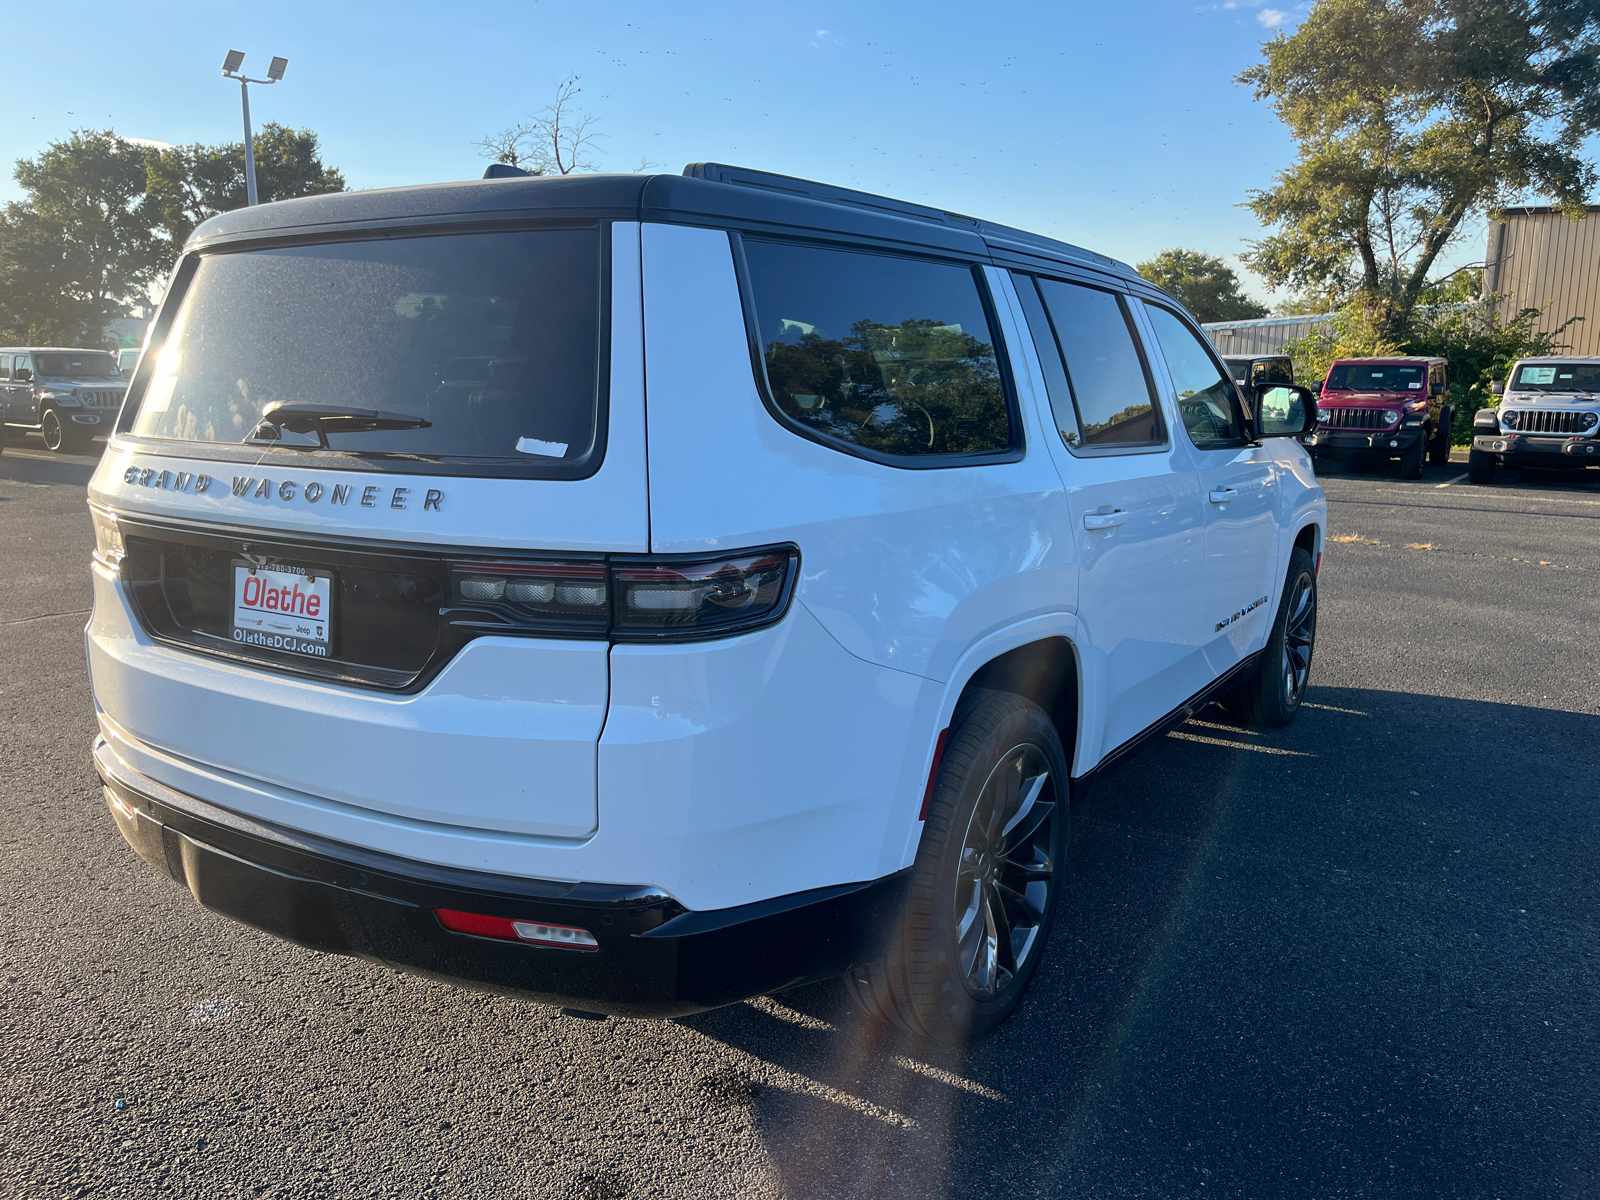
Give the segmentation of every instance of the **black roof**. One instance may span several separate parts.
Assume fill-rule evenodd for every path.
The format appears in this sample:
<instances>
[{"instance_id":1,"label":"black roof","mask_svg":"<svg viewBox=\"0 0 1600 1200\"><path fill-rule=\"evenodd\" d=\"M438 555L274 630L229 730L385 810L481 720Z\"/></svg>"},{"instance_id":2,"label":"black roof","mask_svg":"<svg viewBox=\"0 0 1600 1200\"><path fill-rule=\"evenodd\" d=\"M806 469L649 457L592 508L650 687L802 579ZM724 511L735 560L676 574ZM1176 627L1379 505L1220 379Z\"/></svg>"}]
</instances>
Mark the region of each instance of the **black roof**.
<instances>
[{"instance_id":1,"label":"black roof","mask_svg":"<svg viewBox=\"0 0 1600 1200\"><path fill-rule=\"evenodd\" d=\"M679 175L604 174L502 178L320 195L233 210L202 223L190 238L189 249L239 238L329 232L379 224L417 224L525 217L668 221L727 225L753 231L802 233L823 231L834 237L936 249L1023 267L1045 259L1139 281L1132 268L1106 256L1053 239L931 207L801 179L712 163L695 163Z\"/></svg>"}]
</instances>

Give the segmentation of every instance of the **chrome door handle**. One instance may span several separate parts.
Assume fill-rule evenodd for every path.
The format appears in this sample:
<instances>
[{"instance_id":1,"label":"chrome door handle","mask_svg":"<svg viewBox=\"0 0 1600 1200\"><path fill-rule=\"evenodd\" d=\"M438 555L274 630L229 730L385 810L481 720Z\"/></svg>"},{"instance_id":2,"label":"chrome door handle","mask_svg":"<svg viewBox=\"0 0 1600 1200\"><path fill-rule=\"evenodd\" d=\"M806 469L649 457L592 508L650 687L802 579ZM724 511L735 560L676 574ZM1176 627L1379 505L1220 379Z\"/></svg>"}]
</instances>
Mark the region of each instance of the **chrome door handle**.
<instances>
[{"instance_id":1,"label":"chrome door handle","mask_svg":"<svg viewBox=\"0 0 1600 1200\"><path fill-rule=\"evenodd\" d=\"M1083 518L1085 528L1092 531L1108 529L1125 524L1129 521L1131 514L1122 510L1115 510L1110 512L1096 512L1086 513Z\"/></svg>"},{"instance_id":2,"label":"chrome door handle","mask_svg":"<svg viewBox=\"0 0 1600 1200\"><path fill-rule=\"evenodd\" d=\"M1208 495L1209 501L1214 504L1225 504L1238 498L1239 494L1237 490L1231 487L1227 487L1210 491Z\"/></svg>"}]
</instances>

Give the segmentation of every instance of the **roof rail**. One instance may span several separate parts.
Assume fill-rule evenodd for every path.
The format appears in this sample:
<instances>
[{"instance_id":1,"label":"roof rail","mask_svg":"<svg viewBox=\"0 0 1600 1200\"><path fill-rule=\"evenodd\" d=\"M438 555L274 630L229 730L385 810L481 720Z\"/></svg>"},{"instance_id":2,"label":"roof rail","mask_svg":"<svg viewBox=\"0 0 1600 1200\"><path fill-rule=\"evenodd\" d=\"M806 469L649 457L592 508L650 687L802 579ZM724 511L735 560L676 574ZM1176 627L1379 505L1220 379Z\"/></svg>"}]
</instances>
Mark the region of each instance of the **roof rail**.
<instances>
[{"instance_id":1,"label":"roof rail","mask_svg":"<svg viewBox=\"0 0 1600 1200\"><path fill-rule=\"evenodd\" d=\"M1132 267L1112 258L1066 242L933 207L795 177L717 163L701 162L688 164L681 173L688 177L790 194L826 202L852 206L967 230L979 234L992 247L1076 262L1131 278L1139 278Z\"/></svg>"},{"instance_id":2,"label":"roof rail","mask_svg":"<svg viewBox=\"0 0 1600 1200\"><path fill-rule=\"evenodd\" d=\"M973 218L929 206L804 179L718 163L699 162L686 165L682 173L686 177L787 193L837 204L846 204L926 221L976 229L980 223Z\"/></svg>"}]
</instances>

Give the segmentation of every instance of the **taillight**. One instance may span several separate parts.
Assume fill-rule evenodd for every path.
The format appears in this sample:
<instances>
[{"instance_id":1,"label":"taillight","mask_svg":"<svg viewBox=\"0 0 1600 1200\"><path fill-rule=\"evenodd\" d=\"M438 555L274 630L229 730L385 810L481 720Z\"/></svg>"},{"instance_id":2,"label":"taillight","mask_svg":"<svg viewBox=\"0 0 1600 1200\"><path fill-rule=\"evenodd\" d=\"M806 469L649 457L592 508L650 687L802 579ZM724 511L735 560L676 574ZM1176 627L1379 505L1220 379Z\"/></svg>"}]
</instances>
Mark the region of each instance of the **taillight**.
<instances>
[{"instance_id":1,"label":"taillight","mask_svg":"<svg viewBox=\"0 0 1600 1200\"><path fill-rule=\"evenodd\" d=\"M791 545L711 557L657 556L588 563L463 561L451 564L453 606L446 614L453 623L487 630L578 635L607 635L616 640L667 640L722 635L756 628L781 618L793 593L799 554Z\"/></svg>"},{"instance_id":2,"label":"taillight","mask_svg":"<svg viewBox=\"0 0 1600 1200\"><path fill-rule=\"evenodd\" d=\"M620 563L613 565L614 632L621 636L660 637L710 635L763 625L783 615L793 583L795 552L789 548L692 561Z\"/></svg>"},{"instance_id":3,"label":"taillight","mask_svg":"<svg viewBox=\"0 0 1600 1200\"><path fill-rule=\"evenodd\" d=\"M604 564L463 562L452 565L453 587L457 604L493 612L508 624L547 627L553 631L604 632L608 622L608 569Z\"/></svg>"}]
</instances>

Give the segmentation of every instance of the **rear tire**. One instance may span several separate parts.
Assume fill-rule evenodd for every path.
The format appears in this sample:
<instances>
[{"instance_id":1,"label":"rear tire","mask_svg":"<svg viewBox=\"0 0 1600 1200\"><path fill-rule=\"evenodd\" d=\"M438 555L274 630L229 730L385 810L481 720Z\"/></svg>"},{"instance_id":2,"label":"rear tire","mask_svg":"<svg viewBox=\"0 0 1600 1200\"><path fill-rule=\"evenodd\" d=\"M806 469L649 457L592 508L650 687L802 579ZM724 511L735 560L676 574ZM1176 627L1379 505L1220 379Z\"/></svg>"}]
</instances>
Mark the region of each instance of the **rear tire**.
<instances>
[{"instance_id":1,"label":"rear tire","mask_svg":"<svg viewBox=\"0 0 1600 1200\"><path fill-rule=\"evenodd\" d=\"M1039 706L1011 692L980 691L963 703L951 730L913 868L910 891L890 951L883 960L850 970L846 982L871 1014L915 1034L962 1045L984 1037L1015 1011L1043 956L1057 904L1067 822L1068 766L1055 726Z\"/></svg>"},{"instance_id":2,"label":"rear tire","mask_svg":"<svg viewBox=\"0 0 1600 1200\"><path fill-rule=\"evenodd\" d=\"M1469 451L1468 464L1468 479L1471 484L1483 486L1492 484L1496 475L1497 459L1493 454L1474 448Z\"/></svg>"},{"instance_id":3,"label":"rear tire","mask_svg":"<svg viewBox=\"0 0 1600 1200\"><path fill-rule=\"evenodd\" d=\"M1438 466L1448 465L1450 459L1451 443L1451 434L1449 425L1442 422L1437 434L1429 445L1428 460L1431 465Z\"/></svg>"},{"instance_id":4,"label":"rear tire","mask_svg":"<svg viewBox=\"0 0 1600 1200\"><path fill-rule=\"evenodd\" d=\"M1401 457L1400 475L1403 480L1420 480L1423 474L1424 444L1420 437Z\"/></svg>"},{"instance_id":5,"label":"rear tire","mask_svg":"<svg viewBox=\"0 0 1600 1200\"><path fill-rule=\"evenodd\" d=\"M1295 717L1303 699L1314 652L1317 616L1317 582L1315 564L1309 552L1298 546L1292 552L1283 594L1263 654L1255 671L1222 698L1223 705L1238 724L1276 728L1288 725Z\"/></svg>"}]
</instances>

